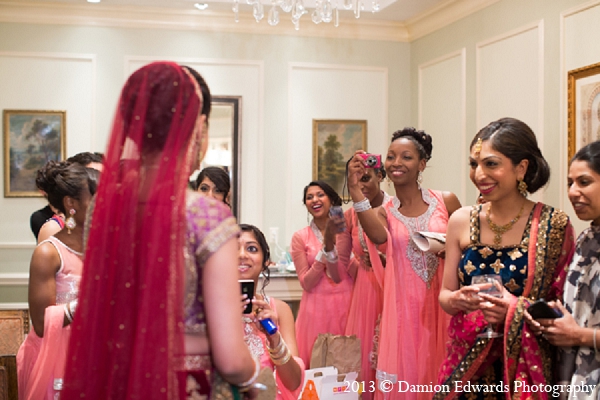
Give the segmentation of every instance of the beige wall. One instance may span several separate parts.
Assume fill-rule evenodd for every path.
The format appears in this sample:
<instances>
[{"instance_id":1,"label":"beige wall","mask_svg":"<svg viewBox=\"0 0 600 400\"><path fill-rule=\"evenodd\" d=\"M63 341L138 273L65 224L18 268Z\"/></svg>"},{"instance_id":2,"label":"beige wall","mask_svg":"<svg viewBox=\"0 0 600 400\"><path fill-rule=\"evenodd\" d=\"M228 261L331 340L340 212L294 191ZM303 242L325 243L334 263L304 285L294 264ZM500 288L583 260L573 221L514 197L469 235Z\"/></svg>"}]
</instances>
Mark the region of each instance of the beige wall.
<instances>
[{"instance_id":1,"label":"beige wall","mask_svg":"<svg viewBox=\"0 0 600 400\"><path fill-rule=\"evenodd\" d=\"M566 71L600 61L600 44L592 39L600 34L600 0L501 0L480 11L410 43L203 32L190 30L144 29L0 23L0 108L67 109L68 155L88 149L103 152L120 87L131 70L153 59L170 59L192 65L205 75L215 95L243 95L242 222L254 223L267 232L269 227L279 227L280 243L288 243L292 233L306 224L306 212L300 201L300 191L312 176L312 118L368 119L370 152L384 152L391 131L410 125L418 125L434 135L434 153L425 175L425 186L454 191L464 204L472 203L476 192L467 178L466 146L477 130L491 120L508 114L523 119L535 129L553 171L549 187L536 197L573 213L565 195L566 147ZM44 205L40 199L0 199L0 304L26 301L26 280L33 240L28 224L29 214Z\"/></svg>"},{"instance_id":2,"label":"beige wall","mask_svg":"<svg viewBox=\"0 0 600 400\"><path fill-rule=\"evenodd\" d=\"M528 123L536 133L542 150L552 169L552 175L548 187L533 197L561 208L571 215L578 231L587 226L576 218L566 196L566 131L566 79L568 70L600 62L600 45L596 39L600 34L600 1L562 0L504 0L411 43L412 120L434 136L434 154L425 178L429 186L451 190L458 194L463 204L472 203L477 195L474 187L468 179L467 158L468 145L477 131L491 121L504 116L516 117Z\"/></svg>"},{"instance_id":3,"label":"beige wall","mask_svg":"<svg viewBox=\"0 0 600 400\"><path fill-rule=\"evenodd\" d=\"M152 60L169 59L192 66L205 76L215 95L242 95L242 200L241 221L258 225L266 232L269 227L279 227L280 243L288 244L292 233L306 224L305 210L298 193L312 177L312 118L335 119L364 119L368 121L370 150L383 152L388 139L388 127L410 125L409 70L409 44L397 42L256 35L229 33L143 29L0 23L0 109L52 109L67 110L67 155L87 150L104 151L120 87L131 71ZM45 205L41 199L0 198L0 207L3 211L0 220L0 305L9 302L26 302L27 271L34 242L29 227L29 214Z\"/></svg>"}]
</instances>

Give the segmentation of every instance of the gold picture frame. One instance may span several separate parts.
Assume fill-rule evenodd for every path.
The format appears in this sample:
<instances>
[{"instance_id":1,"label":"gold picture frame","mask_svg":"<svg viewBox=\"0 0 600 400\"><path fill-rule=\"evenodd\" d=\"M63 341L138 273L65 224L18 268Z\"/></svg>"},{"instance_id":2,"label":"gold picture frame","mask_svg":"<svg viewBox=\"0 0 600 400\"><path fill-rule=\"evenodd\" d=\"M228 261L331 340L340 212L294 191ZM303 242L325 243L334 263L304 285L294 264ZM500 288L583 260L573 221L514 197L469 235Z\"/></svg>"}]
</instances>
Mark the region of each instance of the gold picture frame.
<instances>
[{"instance_id":1,"label":"gold picture frame","mask_svg":"<svg viewBox=\"0 0 600 400\"><path fill-rule=\"evenodd\" d=\"M600 139L600 63L591 65L570 71L568 73L568 161L570 162L576 151L587 144Z\"/></svg>"},{"instance_id":2,"label":"gold picture frame","mask_svg":"<svg viewBox=\"0 0 600 400\"><path fill-rule=\"evenodd\" d=\"M323 180L333 187L340 196L344 198L342 191L345 179L345 170L346 162L352 157L356 150L362 150L367 151L367 120L329 120L313 119L313 180Z\"/></svg>"},{"instance_id":3,"label":"gold picture frame","mask_svg":"<svg viewBox=\"0 0 600 400\"><path fill-rule=\"evenodd\" d=\"M65 159L66 149L66 111L24 110L3 110L4 161L4 197L42 197L35 183L38 169L42 168L49 160L60 161Z\"/></svg>"}]
</instances>

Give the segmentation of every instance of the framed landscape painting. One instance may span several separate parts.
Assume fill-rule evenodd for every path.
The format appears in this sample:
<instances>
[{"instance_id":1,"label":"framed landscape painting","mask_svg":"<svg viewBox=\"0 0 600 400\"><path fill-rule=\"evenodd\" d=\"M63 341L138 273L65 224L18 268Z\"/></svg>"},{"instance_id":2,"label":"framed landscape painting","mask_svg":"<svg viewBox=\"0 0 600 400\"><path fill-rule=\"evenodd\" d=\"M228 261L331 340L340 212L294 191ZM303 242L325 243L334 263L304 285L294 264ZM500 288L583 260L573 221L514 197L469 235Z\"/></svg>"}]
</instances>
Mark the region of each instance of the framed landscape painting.
<instances>
[{"instance_id":1,"label":"framed landscape painting","mask_svg":"<svg viewBox=\"0 0 600 400\"><path fill-rule=\"evenodd\" d=\"M362 150L367 151L367 120L313 120L313 180L323 180L333 187L341 197L346 197L342 192L345 179L345 172L346 162L352 157L356 150Z\"/></svg>"},{"instance_id":2,"label":"framed landscape painting","mask_svg":"<svg viewBox=\"0 0 600 400\"><path fill-rule=\"evenodd\" d=\"M600 140L600 63L598 63L574 70L568 72L568 160L569 162L578 149L594 141Z\"/></svg>"},{"instance_id":3,"label":"framed landscape painting","mask_svg":"<svg viewBox=\"0 0 600 400\"><path fill-rule=\"evenodd\" d=\"M4 159L4 197L42 197L37 188L35 182L37 171L49 161L60 161L64 159L66 152L66 135L65 131L66 111L7 110L3 110Z\"/></svg>"}]
</instances>

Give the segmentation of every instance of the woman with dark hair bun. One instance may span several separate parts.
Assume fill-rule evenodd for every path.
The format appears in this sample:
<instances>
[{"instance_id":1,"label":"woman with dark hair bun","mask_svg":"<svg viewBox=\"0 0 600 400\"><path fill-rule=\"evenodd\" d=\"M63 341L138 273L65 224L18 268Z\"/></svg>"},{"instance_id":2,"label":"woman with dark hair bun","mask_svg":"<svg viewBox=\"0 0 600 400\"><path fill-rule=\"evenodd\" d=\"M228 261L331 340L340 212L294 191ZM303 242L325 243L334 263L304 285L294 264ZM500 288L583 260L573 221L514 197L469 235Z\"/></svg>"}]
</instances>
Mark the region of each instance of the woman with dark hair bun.
<instances>
[{"instance_id":1,"label":"woman with dark hair bun","mask_svg":"<svg viewBox=\"0 0 600 400\"><path fill-rule=\"evenodd\" d=\"M28 290L29 306L33 328L20 348L17 356L19 399L54 399L54 387L62 383L68 343L71 331L70 325L78 300L78 291L83 265L83 227L88 206L97 184L99 172L76 163L51 161L38 171L36 183L48 196L49 203L67 217L64 228L54 235L41 242L35 249L31 259Z\"/></svg>"},{"instance_id":2,"label":"woman with dark hair bun","mask_svg":"<svg viewBox=\"0 0 600 400\"><path fill-rule=\"evenodd\" d=\"M308 226L294 233L291 244L291 254L303 291L296 323L296 334L299 354L308 369L314 342L320 333L344 334L348 313L352 288L352 279L346 272L338 274L338 256L335 248L336 236L346 226L344 217L330 217L331 206L341 206L342 200L335 190L324 181L312 181L303 190L303 202L313 218Z\"/></svg>"},{"instance_id":3,"label":"woman with dark hair bun","mask_svg":"<svg viewBox=\"0 0 600 400\"><path fill-rule=\"evenodd\" d=\"M561 298L569 261L574 249L573 229L565 213L545 204L533 202L527 198L528 193L534 193L546 184L549 178L549 167L539 148L533 131L523 122L513 118L503 118L488 125L477 133L470 144L470 178L482 195L483 203L461 208L449 220L446 247L446 267L440 299L441 307L452 316L449 331L450 340L447 359L441 367L439 383L452 388L451 393L439 392L434 399L473 398L473 394L459 389L470 383L504 388L496 393L486 393L486 399L528 398L523 388L553 383L552 352L545 338L533 334L530 327L524 323L524 310L538 299L554 300ZM476 283L475 278L483 275L496 280L497 298L487 293L495 283Z\"/></svg>"},{"instance_id":4,"label":"woman with dark hair bun","mask_svg":"<svg viewBox=\"0 0 600 400\"><path fill-rule=\"evenodd\" d=\"M364 232L362 236L374 275L383 287L383 305L379 327L379 342L373 354L372 367L378 382L366 381L365 391L374 393L376 398L388 397L394 399L430 399L431 393L408 393L397 386L387 394L384 381L402 381L412 385L429 385L436 380L438 367L444 359L448 318L439 306L438 299L444 267L443 251L438 253L420 251L411 237L416 231L428 231L445 233L449 215L461 206L454 193L437 191L421 188L422 174L432 153L432 137L426 133L409 127L394 133L385 158L384 166L388 177L394 185L396 197L381 207L374 209L358 183L365 174L367 167L361 151L357 152L348 167L348 185L358 220ZM377 246L386 244L385 256L386 264L384 268Z\"/></svg>"}]
</instances>

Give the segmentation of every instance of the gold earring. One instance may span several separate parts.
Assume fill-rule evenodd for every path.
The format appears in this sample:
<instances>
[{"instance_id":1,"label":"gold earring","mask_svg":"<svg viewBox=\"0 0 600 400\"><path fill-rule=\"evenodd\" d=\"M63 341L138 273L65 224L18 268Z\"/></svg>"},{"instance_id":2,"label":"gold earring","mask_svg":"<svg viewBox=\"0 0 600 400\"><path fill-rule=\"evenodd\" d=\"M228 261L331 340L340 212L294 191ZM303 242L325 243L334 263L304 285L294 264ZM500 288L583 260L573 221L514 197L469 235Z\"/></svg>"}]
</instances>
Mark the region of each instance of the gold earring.
<instances>
[{"instance_id":1,"label":"gold earring","mask_svg":"<svg viewBox=\"0 0 600 400\"><path fill-rule=\"evenodd\" d=\"M527 192L527 185L525 181L521 179L518 181L518 185L517 187L519 192L522 196L527 197L528 193Z\"/></svg>"}]
</instances>

